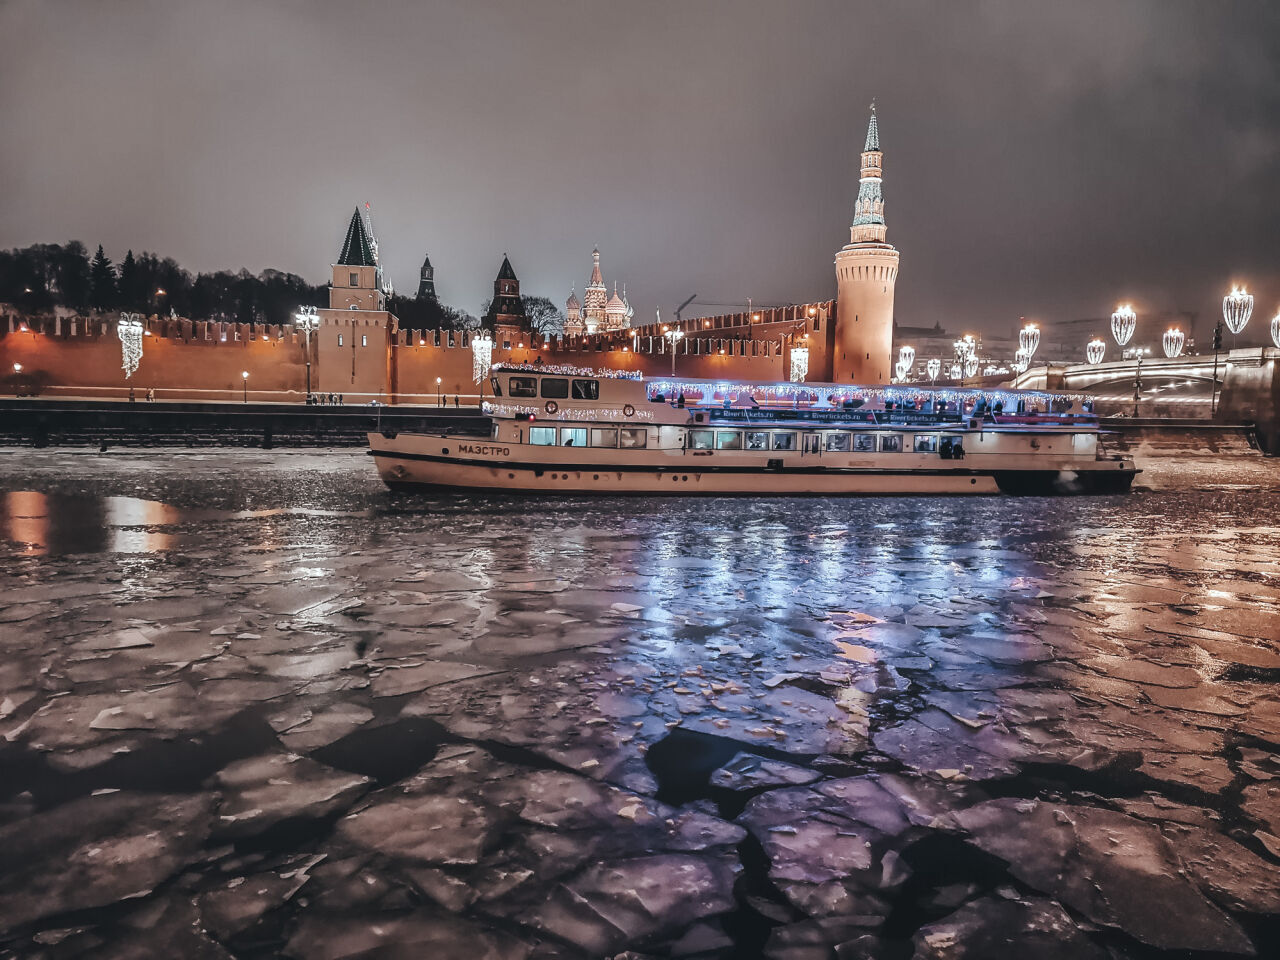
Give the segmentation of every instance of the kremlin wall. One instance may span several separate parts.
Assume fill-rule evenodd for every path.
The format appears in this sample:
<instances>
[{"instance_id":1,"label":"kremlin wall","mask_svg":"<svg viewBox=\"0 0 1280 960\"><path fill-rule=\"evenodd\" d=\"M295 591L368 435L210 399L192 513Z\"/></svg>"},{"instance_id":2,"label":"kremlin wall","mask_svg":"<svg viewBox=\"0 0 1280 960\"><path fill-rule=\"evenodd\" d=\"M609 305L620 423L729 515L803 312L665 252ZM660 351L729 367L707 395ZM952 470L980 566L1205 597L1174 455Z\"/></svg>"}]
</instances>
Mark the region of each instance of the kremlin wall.
<instances>
[{"instance_id":1,"label":"kremlin wall","mask_svg":"<svg viewBox=\"0 0 1280 960\"><path fill-rule=\"evenodd\" d=\"M506 258L495 280L493 302L480 331L404 330L386 307L387 292L375 236L357 208L332 271L328 307L317 311L318 326L308 335L300 326L208 322L154 316L143 321L142 348L136 369L126 378L116 317L44 317L0 316L0 392L97 398L143 397L149 389L161 400L305 401L309 376L312 393L341 395L346 403L434 404L443 396L474 404L488 390L476 361L557 364L632 371L666 377L674 371L679 377L773 381L796 380L873 384L889 382L898 252L887 243L881 187L882 156L874 106L862 156L858 195L848 242L835 256L837 299L662 324L631 326L631 311L622 297L604 301L598 256L581 313L575 313L576 295L571 294L565 336L543 337L532 330L521 309L519 280ZM476 337L487 337L490 344L477 351Z\"/></svg>"}]
</instances>

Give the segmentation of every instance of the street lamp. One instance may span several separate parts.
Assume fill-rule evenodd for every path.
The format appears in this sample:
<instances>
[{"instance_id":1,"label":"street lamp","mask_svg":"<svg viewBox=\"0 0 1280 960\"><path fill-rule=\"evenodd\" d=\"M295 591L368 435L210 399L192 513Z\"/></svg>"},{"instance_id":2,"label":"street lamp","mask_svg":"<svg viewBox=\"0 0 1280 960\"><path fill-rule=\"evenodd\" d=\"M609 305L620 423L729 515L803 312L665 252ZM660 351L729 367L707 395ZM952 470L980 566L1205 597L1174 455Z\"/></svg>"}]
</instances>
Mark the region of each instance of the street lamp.
<instances>
[{"instance_id":1,"label":"street lamp","mask_svg":"<svg viewBox=\"0 0 1280 960\"><path fill-rule=\"evenodd\" d=\"M684 336L684 332L680 330L667 330L664 335L670 341L671 347L671 376L675 377L675 353L676 345Z\"/></svg>"},{"instance_id":2,"label":"street lamp","mask_svg":"<svg viewBox=\"0 0 1280 960\"><path fill-rule=\"evenodd\" d=\"M243 398L243 402L247 404L247 381L250 373L246 370L242 372Z\"/></svg>"},{"instance_id":3,"label":"street lamp","mask_svg":"<svg viewBox=\"0 0 1280 960\"><path fill-rule=\"evenodd\" d=\"M1216 406L1218 395L1218 364L1222 338L1222 327L1224 322L1234 337L1243 331L1250 318L1255 299L1242 287L1233 287L1229 294L1223 298L1222 317L1215 325L1214 338L1214 360L1211 405L1211 416L1216 415Z\"/></svg>"},{"instance_id":4,"label":"street lamp","mask_svg":"<svg viewBox=\"0 0 1280 960\"><path fill-rule=\"evenodd\" d=\"M438 407L443 407L442 396L442 378L437 375L436 381L438 396Z\"/></svg>"},{"instance_id":5,"label":"street lamp","mask_svg":"<svg viewBox=\"0 0 1280 960\"><path fill-rule=\"evenodd\" d=\"M298 325L304 332L304 346L306 361L306 398L309 403L312 394L311 379L311 357L309 343L311 333L320 325L316 306L307 305L299 308L295 316Z\"/></svg>"},{"instance_id":6,"label":"street lamp","mask_svg":"<svg viewBox=\"0 0 1280 960\"><path fill-rule=\"evenodd\" d=\"M22 364L19 362L15 362L13 365L13 369L15 373L20 373L23 368Z\"/></svg>"}]
</instances>

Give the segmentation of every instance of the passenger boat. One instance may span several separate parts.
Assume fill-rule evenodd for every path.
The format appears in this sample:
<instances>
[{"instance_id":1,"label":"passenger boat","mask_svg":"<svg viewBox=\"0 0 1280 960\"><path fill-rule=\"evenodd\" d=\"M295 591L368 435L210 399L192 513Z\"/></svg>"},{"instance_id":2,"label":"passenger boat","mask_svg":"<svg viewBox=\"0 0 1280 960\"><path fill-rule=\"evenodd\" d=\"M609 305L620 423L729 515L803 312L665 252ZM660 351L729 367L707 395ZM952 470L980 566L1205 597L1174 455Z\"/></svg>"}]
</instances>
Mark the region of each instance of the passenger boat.
<instances>
[{"instance_id":1,"label":"passenger boat","mask_svg":"<svg viewBox=\"0 0 1280 960\"><path fill-rule=\"evenodd\" d=\"M733 382L630 377L616 372L541 365L493 367L489 380L494 397L483 406L492 423L489 437L383 431L369 434L370 453L384 482L393 489L447 489L582 494L779 495L1100 494L1127 492L1137 471L1131 457L1107 452L1097 418L1081 406L1088 398L1030 391L926 389L911 386L863 387L840 384Z\"/></svg>"}]
</instances>

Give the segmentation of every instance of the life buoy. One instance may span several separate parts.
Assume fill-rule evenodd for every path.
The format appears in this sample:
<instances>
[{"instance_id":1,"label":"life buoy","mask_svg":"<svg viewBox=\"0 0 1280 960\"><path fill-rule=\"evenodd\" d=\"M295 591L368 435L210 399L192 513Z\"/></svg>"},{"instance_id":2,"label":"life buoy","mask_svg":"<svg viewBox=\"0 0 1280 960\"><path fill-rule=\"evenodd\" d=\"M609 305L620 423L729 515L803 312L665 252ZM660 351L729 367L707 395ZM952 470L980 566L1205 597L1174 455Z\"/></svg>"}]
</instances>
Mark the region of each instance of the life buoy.
<instances>
[{"instance_id":1,"label":"life buoy","mask_svg":"<svg viewBox=\"0 0 1280 960\"><path fill-rule=\"evenodd\" d=\"M558 405L554 400L549 400L545 403L544 408L545 412L549 415L555 414L558 410Z\"/></svg>"},{"instance_id":2,"label":"life buoy","mask_svg":"<svg viewBox=\"0 0 1280 960\"><path fill-rule=\"evenodd\" d=\"M629 418L634 416L635 412L634 406L630 404L626 404L623 408L624 415Z\"/></svg>"}]
</instances>

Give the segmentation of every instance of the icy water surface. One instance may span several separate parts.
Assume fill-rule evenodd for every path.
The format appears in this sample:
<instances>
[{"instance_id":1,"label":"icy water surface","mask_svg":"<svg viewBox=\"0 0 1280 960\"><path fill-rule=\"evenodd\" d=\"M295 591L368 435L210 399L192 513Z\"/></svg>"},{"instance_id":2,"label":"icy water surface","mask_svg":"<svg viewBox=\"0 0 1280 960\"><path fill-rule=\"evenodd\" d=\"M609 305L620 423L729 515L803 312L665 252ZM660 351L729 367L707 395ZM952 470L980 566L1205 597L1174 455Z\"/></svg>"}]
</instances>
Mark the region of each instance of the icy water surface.
<instances>
[{"instance_id":1,"label":"icy water surface","mask_svg":"<svg viewBox=\"0 0 1280 960\"><path fill-rule=\"evenodd\" d=\"M1280 463L1254 460L1149 463L1134 495L1104 499L544 500L389 495L359 452L5 452L0 464L0 956L29 957L527 958L532 957L1157 958L1280 954Z\"/></svg>"}]
</instances>

